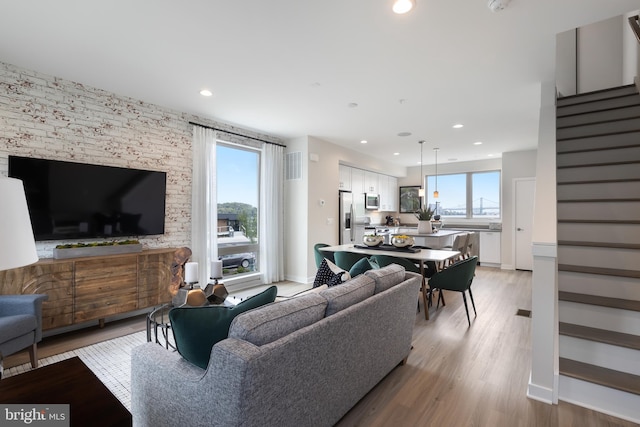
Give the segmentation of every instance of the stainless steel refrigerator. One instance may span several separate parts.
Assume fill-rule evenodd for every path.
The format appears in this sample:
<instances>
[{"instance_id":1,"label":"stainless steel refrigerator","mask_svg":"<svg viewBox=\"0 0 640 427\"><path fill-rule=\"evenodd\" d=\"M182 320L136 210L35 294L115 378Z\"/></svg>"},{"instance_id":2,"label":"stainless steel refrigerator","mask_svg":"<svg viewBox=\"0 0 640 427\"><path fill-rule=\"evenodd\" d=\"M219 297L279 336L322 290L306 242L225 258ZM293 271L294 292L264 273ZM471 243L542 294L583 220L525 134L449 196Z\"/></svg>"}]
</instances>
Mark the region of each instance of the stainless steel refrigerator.
<instances>
[{"instance_id":1,"label":"stainless steel refrigerator","mask_svg":"<svg viewBox=\"0 0 640 427\"><path fill-rule=\"evenodd\" d=\"M363 228L370 222L368 217L365 216L365 203L364 194L359 194L343 191L339 191L339 244L361 244L363 239L365 229Z\"/></svg>"}]
</instances>

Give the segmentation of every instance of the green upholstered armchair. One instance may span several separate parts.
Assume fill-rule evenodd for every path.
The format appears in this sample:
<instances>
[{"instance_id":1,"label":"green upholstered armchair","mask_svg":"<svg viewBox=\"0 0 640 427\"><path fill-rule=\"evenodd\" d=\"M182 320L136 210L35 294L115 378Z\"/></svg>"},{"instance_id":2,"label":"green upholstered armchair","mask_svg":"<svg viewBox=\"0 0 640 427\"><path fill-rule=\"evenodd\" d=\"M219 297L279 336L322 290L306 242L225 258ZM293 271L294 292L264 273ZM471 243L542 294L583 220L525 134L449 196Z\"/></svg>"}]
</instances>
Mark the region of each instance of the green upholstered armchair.
<instances>
[{"instance_id":1,"label":"green upholstered armchair","mask_svg":"<svg viewBox=\"0 0 640 427\"><path fill-rule=\"evenodd\" d=\"M339 251L334 253L335 263L338 267L346 271L350 270L356 262L363 258L367 258L369 255L363 254L344 251Z\"/></svg>"},{"instance_id":2,"label":"green upholstered armchair","mask_svg":"<svg viewBox=\"0 0 640 427\"><path fill-rule=\"evenodd\" d=\"M1 366L2 358L22 350L28 347L29 351L31 364L33 368L37 368L37 343L41 341L42 337L42 302L48 299L48 295L44 294L27 294L25 295L4 295L0 296L0 368Z\"/></svg>"},{"instance_id":3,"label":"green upholstered armchair","mask_svg":"<svg viewBox=\"0 0 640 427\"><path fill-rule=\"evenodd\" d=\"M470 288L473 280L477 263L477 255L455 263L447 268L436 273L430 278L429 283L431 289L447 290L461 292L466 312L469 325L470 327L470 320L465 291L469 292L474 312L477 315L472 293Z\"/></svg>"},{"instance_id":4,"label":"green upholstered armchair","mask_svg":"<svg viewBox=\"0 0 640 427\"><path fill-rule=\"evenodd\" d=\"M317 268L319 268L321 263L324 258L328 259L335 264L334 256L333 252L325 252L318 250L321 248L330 246L330 245L323 243L318 243L314 245L314 253L316 265Z\"/></svg>"}]
</instances>

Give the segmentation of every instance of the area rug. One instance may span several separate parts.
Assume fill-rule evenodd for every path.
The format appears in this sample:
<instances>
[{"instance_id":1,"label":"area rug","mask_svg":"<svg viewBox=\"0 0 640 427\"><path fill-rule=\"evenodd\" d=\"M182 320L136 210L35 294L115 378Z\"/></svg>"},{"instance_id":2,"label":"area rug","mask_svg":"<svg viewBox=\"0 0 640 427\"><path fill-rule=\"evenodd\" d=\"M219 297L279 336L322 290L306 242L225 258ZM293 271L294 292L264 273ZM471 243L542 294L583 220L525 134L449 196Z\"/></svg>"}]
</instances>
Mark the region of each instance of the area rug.
<instances>
[{"instance_id":1,"label":"area rug","mask_svg":"<svg viewBox=\"0 0 640 427\"><path fill-rule=\"evenodd\" d=\"M85 364L126 408L131 412L131 349L147 342L145 330L135 333L77 349L39 360L39 368L76 356L80 358ZM28 363L4 370L3 378L9 377L32 370L31 365Z\"/></svg>"}]
</instances>

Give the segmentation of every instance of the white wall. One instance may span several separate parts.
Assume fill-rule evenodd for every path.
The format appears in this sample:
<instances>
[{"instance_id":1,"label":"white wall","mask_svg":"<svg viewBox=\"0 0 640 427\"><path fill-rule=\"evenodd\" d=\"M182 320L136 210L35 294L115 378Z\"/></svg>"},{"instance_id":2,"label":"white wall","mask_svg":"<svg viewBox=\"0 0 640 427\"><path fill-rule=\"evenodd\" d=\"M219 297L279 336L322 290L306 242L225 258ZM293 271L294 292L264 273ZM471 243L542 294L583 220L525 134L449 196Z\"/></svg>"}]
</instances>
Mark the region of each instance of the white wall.
<instances>
[{"instance_id":1,"label":"white wall","mask_svg":"<svg viewBox=\"0 0 640 427\"><path fill-rule=\"evenodd\" d=\"M623 48L622 37L623 16L618 16L579 28L577 33L578 53L578 92L583 93L623 85L623 68ZM628 25L625 21L624 25Z\"/></svg>"},{"instance_id":2,"label":"white wall","mask_svg":"<svg viewBox=\"0 0 640 427\"><path fill-rule=\"evenodd\" d=\"M515 196L514 191L514 180L517 178L536 178L537 150L530 150L524 151L503 153L502 158L502 213L501 258L502 268L511 269L515 268L513 257L513 239L515 216L513 209L513 205Z\"/></svg>"},{"instance_id":3,"label":"white wall","mask_svg":"<svg viewBox=\"0 0 640 427\"><path fill-rule=\"evenodd\" d=\"M313 247L317 243L338 244L338 212L339 164L344 164L393 176L400 177L406 175L406 167L388 164L382 160L336 145L315 137L308 136L287 142L286 152L301 151L303 162L303 181L285 182L285 206L287 230L285 238L285 277L289 280L310 283L315 276L316 270Z\"/></svg>"},{"instance_id":4,"label":"white wall","mask_svg":"<svg viewBox=\"0 0 640 427\"><path fill-rule=\"evenodd\" d=\"M562 96L566 96L575 95L577 90L577 83L576 68L577 64L576 51L576 28L556 35L556 84L558 93Z\"/></svg>"}]
</instances>

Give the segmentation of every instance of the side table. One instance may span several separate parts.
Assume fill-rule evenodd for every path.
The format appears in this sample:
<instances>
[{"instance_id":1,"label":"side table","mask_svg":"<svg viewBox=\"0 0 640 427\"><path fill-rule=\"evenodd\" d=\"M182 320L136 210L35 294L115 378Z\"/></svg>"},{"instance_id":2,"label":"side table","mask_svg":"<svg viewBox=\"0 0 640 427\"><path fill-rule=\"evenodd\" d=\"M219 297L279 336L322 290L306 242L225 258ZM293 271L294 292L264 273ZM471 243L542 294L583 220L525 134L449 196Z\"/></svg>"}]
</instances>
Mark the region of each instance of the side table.
<instances>
[{"instance_id":1,"label":"side table","mask_svg":"<svg viewBox=\"0 0 640 427\"><path fill-rule=\"evenodd\" d=\"M156 343L162 345L167 349L171 348L172 350L176 350L175 345L170 342L171 327L168 314L173 307L172 303L167 303L156 308L147 315L147 323L146 327L147 333L147 341Z\"/></svg>"}]
</instances>

